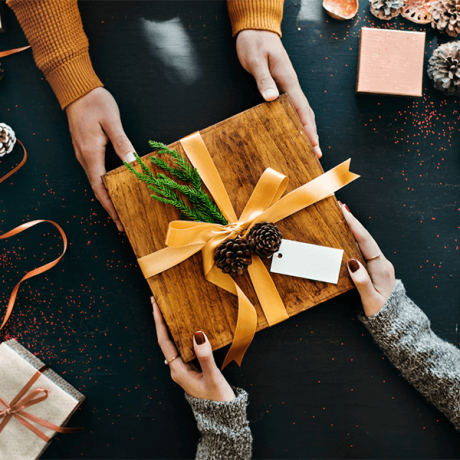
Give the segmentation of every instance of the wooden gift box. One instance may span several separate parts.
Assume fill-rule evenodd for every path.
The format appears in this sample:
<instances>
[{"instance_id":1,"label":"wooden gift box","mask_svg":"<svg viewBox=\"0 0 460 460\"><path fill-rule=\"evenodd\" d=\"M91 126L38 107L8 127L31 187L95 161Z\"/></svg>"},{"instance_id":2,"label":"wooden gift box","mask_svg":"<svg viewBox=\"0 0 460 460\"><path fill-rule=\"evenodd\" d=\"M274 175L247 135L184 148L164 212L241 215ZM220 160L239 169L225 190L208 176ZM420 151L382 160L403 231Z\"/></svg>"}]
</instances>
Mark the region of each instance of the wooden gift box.
<instances>
[{"instance_id":1,"label":"wooden gift box","mask_svg":"<svg viewBox=\"0 0 460 460\"><path fill-rule=\"evenodd\" d=\"M200 132L226 188L237 215L241 214L258 180L266 168L271 167L290 179L285 194L322 174L323 170L312 148L296 111L288 95L283 95L276 101L262 104L205 129ZM197 253L182 263L147 280L161 310L182 358L186 363L195 357L193 349L193 334L200 329L206 333L214 350L232 343L237 317L237 297L215 286L204 278L201 253ZM335 197L331 196L277 223L285 239L343 249L344 253L338 285L273 274L272 278L284 302L289 317L299 313L353 288L345 263L351 258L363 260L355 241L343 217ZM145 256L165 247L165 239L169 222L179 219L178 210L150 198L150 190L123 166L104 175L103 180L137 258ZM234 279L256 308L258 317L257 331L268 327L248 275ZM168 146L184 154L179 141ZM157 169L145 155L144 160L153 171ZM265 263L268 269L271 261L266 259Z\"/></svg>"}]
</instances>

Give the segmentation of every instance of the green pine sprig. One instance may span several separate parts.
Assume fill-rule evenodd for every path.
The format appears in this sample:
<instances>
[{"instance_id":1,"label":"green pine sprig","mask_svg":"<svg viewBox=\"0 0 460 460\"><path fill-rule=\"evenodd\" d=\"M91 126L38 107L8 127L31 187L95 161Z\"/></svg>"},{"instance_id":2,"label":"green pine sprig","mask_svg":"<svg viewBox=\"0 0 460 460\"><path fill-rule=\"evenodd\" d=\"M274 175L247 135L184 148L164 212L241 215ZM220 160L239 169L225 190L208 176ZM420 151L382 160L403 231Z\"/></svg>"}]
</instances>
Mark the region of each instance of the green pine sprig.
<instances>
[{"instance_id":1,"label":"green pine sprig","mask_svg":"<svg viewBox=\"0 0 460 460\"><path fill-rule=\"evenodd\" d=\"M175 207L180 210L181 218L199 222L215 223L227 225L227 221L216 204L213 201L202 189L202 182L198 170L191 165L184 157L174 150L170 150L165 144L153 141L149 141L150 147L157 149L158 155L167 155L171 157L176 167L170 166L166 161L161 158L153 156L149 158L154 164L163 170L168 172L174 177L184 182L189 182L190 185L179 184L169 177L162 173L154 174L136 153L134 154L138 163L140 164L142 172L138 172L131 164L124 162L129 171L135 175L138 179L147 185L149 189L153 191L152 198ZM188 205L179 195L183 195L187 199Z\"/></svg>"}]
</instances>

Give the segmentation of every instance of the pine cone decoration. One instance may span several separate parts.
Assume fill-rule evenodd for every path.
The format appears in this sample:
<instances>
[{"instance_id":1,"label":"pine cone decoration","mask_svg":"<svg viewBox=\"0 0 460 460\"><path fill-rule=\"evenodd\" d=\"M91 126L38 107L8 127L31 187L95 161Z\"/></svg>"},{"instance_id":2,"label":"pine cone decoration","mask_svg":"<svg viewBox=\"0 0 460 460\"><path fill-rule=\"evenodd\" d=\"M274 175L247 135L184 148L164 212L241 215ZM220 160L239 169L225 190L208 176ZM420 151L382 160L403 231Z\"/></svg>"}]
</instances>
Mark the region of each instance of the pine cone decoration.
<instances>
[{"instance_id":1,"label":"pine cone decoration","mask_svg":"<svg viewBox=\"0 0 460 460\"><path fill-rule=\"evenodd\" d=\"M452 37L457 37L460 33L460 0L438 0L433 3L430 10L431 16L431 24L433 28Z\"/></svg>"},{"instance_id":2,"label":"pine cone decoration","mask_svg":"<svg viewBox=\"0 0 460 460\"><path fill-rule=\"evenodd\" d=\"M3 123L0 123L0 157L2 157L6 154L10 153L13 149L16 142L15 134L11 127Z\"/></svg>"},{"instance_id":3,"label":"pine cone decoration","mask_svg":"<svg viewBox=\"0 0 460 460\"><path fill-rule=\"evenodd\" d=\"M238 276L243 274L247 271L247 267L252 263L252 258L250 249L248 243L240 238L225 241L218 246L215 252L215 260L218 268L220 268L223 272L233 276Z\"/></svg>"},{"instance_id":4,"label":"pine cone decoration","mask_svg":"<svg viewBox=\"0 0 460 460\"><path fill-rule=\"evenodd\" d=\"M427 71L429 77L432 81L435 88L449 95L460 96L460 41L443 44L438 47L430 58Z\"/></svg>"},{"instance_id":5,"label":"pine cone decoration","mask_svg":"<svg viewBox=\"0 0 460 460\"><path fill-rule=\"evenodd\" d=\"M389 20L399 15L403 6L404 2L403 0L369 0L370 10L373 15L380 19L385 20Z\"/></svg>"},{"instance_id":6,"label":"pine cone decoration","mask_svg":"<svg viewBox=\"0 0 460 460\"><path fill-rule=\"evenodd\" d=\"M253 226L248 234L247 239L252 252L263 258L270 258L274 253L278 251L280 246L283 235L282 234L274 223L260 222Z\"/></svg>"}]
</instances>

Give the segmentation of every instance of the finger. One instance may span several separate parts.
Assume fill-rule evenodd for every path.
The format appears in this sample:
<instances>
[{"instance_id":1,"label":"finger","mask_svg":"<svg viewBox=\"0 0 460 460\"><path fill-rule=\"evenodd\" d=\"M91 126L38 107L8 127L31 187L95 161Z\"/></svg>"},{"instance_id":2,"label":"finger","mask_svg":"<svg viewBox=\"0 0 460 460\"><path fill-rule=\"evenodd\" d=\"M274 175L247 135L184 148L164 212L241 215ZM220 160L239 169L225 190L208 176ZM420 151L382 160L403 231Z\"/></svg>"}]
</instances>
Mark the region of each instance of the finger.
<instances>
[{"instance_id":1,"label":"finger","mask_svg":"<svg viewBox=\"0 0 460 460\"><path fill-rule=\"evenodd\" d=\"M373 257L378 254L381 254L381 251L377 243L367 230L364 227L354 216L350 211L346 204L341 204L341 209L344 216L355 239L356 240L365 259L369 259ZM383 255L379 258L369 261L373 263L379 261L383 261L384 259Z\"/></svg>"},{"instance_id":2,"label":"finger","mask_svg":"<svg viewBox=\"0 0 460 460\"><path fill-rule=\"evenodd\" d=\"M212 377L220 373L220 372L215 363L212 348L206 336L203 332L200 331L195 333L194 338L194 349L201 367L204 377Z\"/></svg>"},{"instance_id":3,"label":"finger","mask_svg":"<svg viewBox=\"0 0 460 460\"><path fill-rule=\"evenodd\" d=\"M375 289L371 279L367 271L361 263L354 259L350 259L347 264L350 275L360 295L366 315L370 316L380 310L383 304L382 297Z\"/></svg>"},{"instance_id":4,"label":"finger","mask_svg":"<svg viewBox=\"0 0 460 460\"><path fill-rule=\"evenodd\" d=\"M152 295L151 300L156 330L158 342L166 360L169 360L176 356L178 356L178 352L176 347L170 338L168 332L167 328L160 310L153 296ZM173 362L177 360L171 361Z\"/></svg>"},{"instance_id":5,"label":"finger","mask_svg":"<svg viewBox=\"0 0 460 460\"><path fill-rule=\"evenodd\" d=\"M134 151L135 150L132 144L129 140L124 131L118 114L114 112L115 113L111 113L110 118L106 119L102 124L103 129L109 138L118 156L124 161L130 162L135 161Z\"/></svg>"},{"instance_id":6,"label":"finger","mask_svg":"<svg viewBox=\"0 0 460 460\"><path fill-rule=\"evenodd\" d=\"M116 226L119 232L123 232L125 231L121 222L104 185L101 179L100 181L92 185L92 187L96 197L112 219Z\"/></svg>"},{"instance_id":7,"label":"finger","mask_svg":"<svg viewBox=\"0 0 460 460\"><path fill-rule=\"evenodd\" d=\"M248 70L254 77L256 81L259 91L263 98L267 101L273 101L279 97L279 92L276 84L274 80L271 75L268 65L268 59L261 58L252 62L249 66Z\"/></svg>"},{"instance_id":8,"label":"finger","mask_svg":"<svg viewBox=\"0 0 460 460\"><path fill-rule=\"evenodd\" d=\"M322 158L322 152L319 145L319 138L318 136L314 113L309 104L307 99L302 90L298 82L293 86L286 90L290 96L303 125L306 133L318 158Z\"/></svg>"}]
</instances>

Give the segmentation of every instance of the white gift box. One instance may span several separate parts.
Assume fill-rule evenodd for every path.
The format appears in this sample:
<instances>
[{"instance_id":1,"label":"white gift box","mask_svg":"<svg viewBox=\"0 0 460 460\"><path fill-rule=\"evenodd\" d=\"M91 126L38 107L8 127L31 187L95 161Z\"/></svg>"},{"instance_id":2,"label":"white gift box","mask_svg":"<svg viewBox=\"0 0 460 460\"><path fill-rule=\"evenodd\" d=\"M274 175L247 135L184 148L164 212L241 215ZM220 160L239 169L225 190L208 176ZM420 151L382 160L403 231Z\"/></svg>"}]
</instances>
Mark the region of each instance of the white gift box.
<instances>
[{"instance_id":1,"label":"white gift box","mask_svg":"<svg viewBox=\"0 0 460 460\"><path fill-rule=\"evenodd\" d=\"M46 366L35 356L15 340L10 340L0 345L0 398L9 405L40 369L45 368L21 400L38 388L47 389L48 397L44 400L23 410L27 413L45 420L60 427L66 424L72 415L85 399L83 395L57 374ZM14 417L10 417L0 434L0 460L37 460L50 444L21 423ZM26 418L24 419L39 429L46 437L51 438L57 433ZM0 402L0 414L7 409ZM0 419L0 424L7 418L3 415Z\"/></svg>"}]
</instances>

